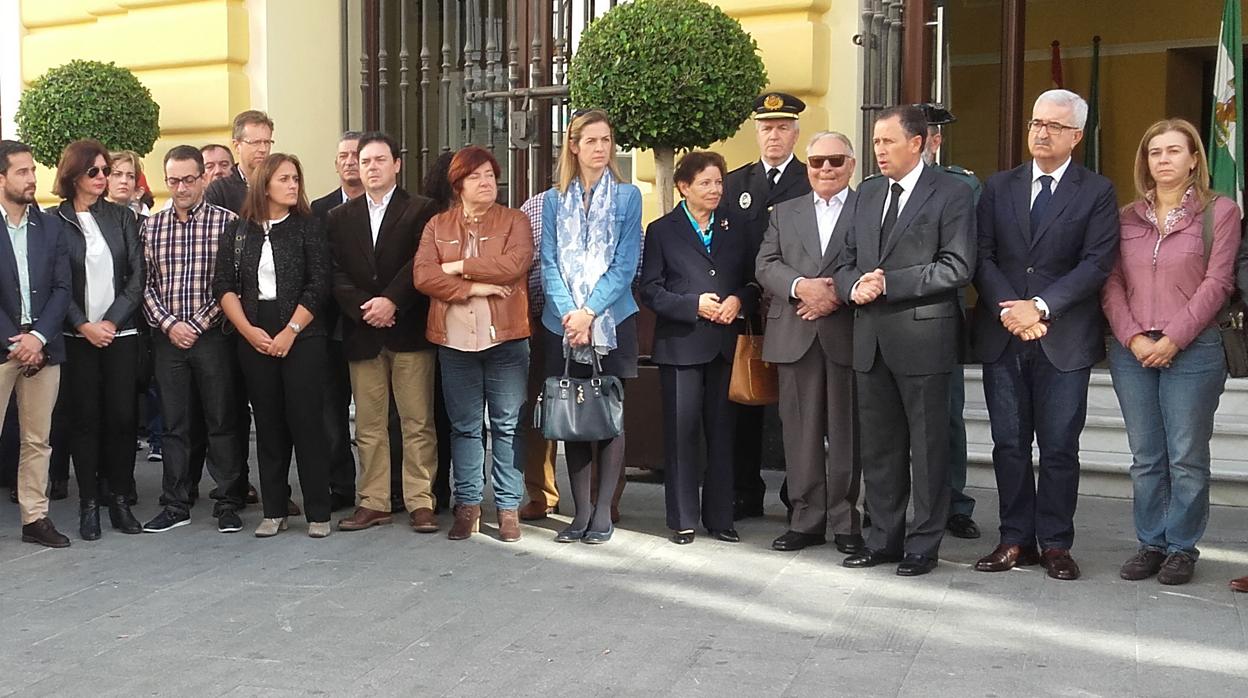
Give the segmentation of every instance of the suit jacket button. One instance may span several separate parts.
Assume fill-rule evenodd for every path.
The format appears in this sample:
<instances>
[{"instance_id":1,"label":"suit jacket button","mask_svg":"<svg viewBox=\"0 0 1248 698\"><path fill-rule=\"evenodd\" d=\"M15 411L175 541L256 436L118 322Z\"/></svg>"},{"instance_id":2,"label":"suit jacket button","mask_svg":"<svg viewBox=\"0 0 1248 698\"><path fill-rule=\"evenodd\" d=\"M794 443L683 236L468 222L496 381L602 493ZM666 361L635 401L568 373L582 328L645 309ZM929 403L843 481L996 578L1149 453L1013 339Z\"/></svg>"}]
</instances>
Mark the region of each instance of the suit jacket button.
<instances>
[{"instance_id":1,"label":"suit jacket button","mask_svg":"<svg viewBox=\"0 0 1248 698\"><path fill-rule=\"evenodd\" d=\"M1034 273L1034 267L1027 267L1025 272L1029 274Z\"/></svg>"},{"instance_id":2,"label":"suit jacket button","mask_svg":"<svg viewBox=\"0 0 1248 698\"><path fill-rule=\"evenodd\" d=\"M709 271L709 275L713 277L716 275L716 271L715 269L712 269Z\"/></svg>"}]
</instances>

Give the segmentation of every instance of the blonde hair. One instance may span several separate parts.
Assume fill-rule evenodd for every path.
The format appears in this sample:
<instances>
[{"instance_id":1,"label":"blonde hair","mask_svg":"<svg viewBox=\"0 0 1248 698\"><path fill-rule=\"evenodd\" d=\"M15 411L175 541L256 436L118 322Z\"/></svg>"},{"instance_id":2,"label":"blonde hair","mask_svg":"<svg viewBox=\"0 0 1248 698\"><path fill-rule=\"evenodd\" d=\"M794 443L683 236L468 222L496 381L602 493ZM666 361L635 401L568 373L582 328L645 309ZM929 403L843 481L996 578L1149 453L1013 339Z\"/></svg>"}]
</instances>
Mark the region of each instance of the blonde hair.
<instances>
[{"instance_id":1,"label":"blonde hair","mask_svg":"<svg viewBox=\"0 0 1248 698\"><path fill-rule=\"evenodd\" d=\"M612 132L612 139L614 144L614 133L609 119L605 111L598 109L592 109L576 114L569 124L561 148L557 170L556 183L557 189L562 193L566 193L571 184L580 174L579 162L576 154L572 152L571 144L579 144L584 128L595 123L605 123ZM613 151L607 165L615 180L623 180L616 161Z\"/></svg>"},{"instance_id":2,"label":"blonde hair","mask_svg":"<svg viewBox=\"0 0 1248 698\"><path fill-rule=\"evenodd\" d=\"M1210 174L1203 145L1198 131L1195 126L1186 120L1176 118L1157 121L1146 130L1137 149L1134 168L1134 184L1138 200L1145 200L1156 188L1156 183L1149 169L1148 156L1149 144L1154 137L1170 132L1179 132L1187 138L1188 146L1196 161L1196 166L1188 176L1184 189L1193 186L1202 210L1212 201L1215 195L1209 186Z\"/></svg>"},{"instance_id":3,"label":"blonde hair","mask_svg":"<svg viewBox=\"0 0 1248 698\"><path fill-rule=\"evenodd\" d=\"M143 169L140 157L136 152L129 150L112 151L109 157L110 166L115 166L118 162L125 161L130 163L134 170L136 182L143 174Z\"/></svg>"}]
</instances>

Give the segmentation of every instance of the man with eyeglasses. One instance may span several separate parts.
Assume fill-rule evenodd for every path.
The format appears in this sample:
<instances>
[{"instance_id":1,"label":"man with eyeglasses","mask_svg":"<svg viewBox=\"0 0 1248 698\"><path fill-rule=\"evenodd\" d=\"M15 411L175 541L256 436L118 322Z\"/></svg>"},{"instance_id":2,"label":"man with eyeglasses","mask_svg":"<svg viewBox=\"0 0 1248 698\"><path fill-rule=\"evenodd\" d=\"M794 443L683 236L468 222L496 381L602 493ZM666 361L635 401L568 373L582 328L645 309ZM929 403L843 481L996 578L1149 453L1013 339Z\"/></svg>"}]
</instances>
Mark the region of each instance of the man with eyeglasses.
<instances>
[{"instance_id":1,"label":"man with eyeglasses","mask_svg":"<svg viewBox=\"0 0 1248 698\"><path fill-rule=\"evenodd\" d=\"M793 509L787 531L771 543L775 550L792 551L826 543L826 532L831 529L838 551L852 555L862 551L861 518L857 505L860 478L853 359L853 310L848 307L846 291L831 279L834 262L844 247L846 227L858 196L848 185L856 165L853 148L847 136L829 131L816 134L807 147L807 174L812 193L775 206L757 260L757 279L771 296L762 358L778 367L788 495Z\"/></svg>"},{"instance_id":2,"label":"man with eyeglasses","mask_svg":"<svg viewBox=\"0 0 1248 698\"><path fill-rule=\"evenodd\" d=\"M196 399L207 429L208 469L217 485L212 494L219 532L238 532L243 526L237 511L244 506L239 442L241 438L236 414L238 381L233 341L222 332L222 312L211 291L218 244L227 225L237 218L232 212L202 200L205 185L203 157L197 147L182 145L169 150L164 159L166 182L172 195L173 206L147 219L142 232L146 269L143 309L149 324L159 332L153 332L153 359L165 423L162 497L163 510L143 527L146 532L161 532L190 523L191 479L189 460L193 416L197 411L192 402Z\"/></svg>"},{"instance_id":3,"label":"man with eyeglasses","mask_svg":"<svg viewBox=\"0 0 1248 698\"><path fill-rule=\"evenodd\" d=\"M1119 236L1117 200L1112 182L1072 161L1071 153L1082 138L1088 105L1074 92L1057 89L1042 93L1035 102L1027 133L1031 161L989 178L978 206L979 265L974 281L979 297L974 317L974 349L984 366L984 388L994 445L993 456L1000 501L1000 545L974 565L978 571L999 572L1021 565L1041 564L1053 579L1074 580L1081 574L1071 554L1079 476L1079 438L1084 427L1091 366L1105 357L1100 291L1116 259ZM1032 438L1039 442L1039 478L1033 473Z\"/></svg>"},{"instance_id":4,"label":"man with eyeglasses","mask_svg":"<svg viewBox=\"0 0 1248 698\"><path fill-rule=\"evenodd\" d=\"M794 149L800 132L799 117L807 105L796 96L779 92L769 92L757 97L751 114L761 158L729 172L724 178L724 202L744 219L746 231L755 249L761 244L772 212L778 203L811 194L806 165L794 156ZM761 476L765 408L738 406L737 428L735 432L736 457L734 468L734 520L763 516L766 486ZM763 330L761 312L747 319L757 332ZM781 498L788 507L786 488L782 487Z\"/></svg>"}]
</instances>

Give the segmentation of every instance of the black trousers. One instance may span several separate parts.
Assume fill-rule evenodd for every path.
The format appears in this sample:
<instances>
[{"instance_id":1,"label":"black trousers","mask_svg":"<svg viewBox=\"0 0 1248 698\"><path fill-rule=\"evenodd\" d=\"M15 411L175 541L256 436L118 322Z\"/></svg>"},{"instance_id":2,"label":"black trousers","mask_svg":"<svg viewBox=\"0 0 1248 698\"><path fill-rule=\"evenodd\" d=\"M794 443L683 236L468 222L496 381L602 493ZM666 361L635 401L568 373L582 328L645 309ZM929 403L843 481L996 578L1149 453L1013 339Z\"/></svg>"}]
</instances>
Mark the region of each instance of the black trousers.
<instances>
[{"instance_id":1,"label":"black trousers","mask_svg":"<svg viewBox=\"0 0 1248 698\"><path fill-rule=\"evenodd\" d=\"M892 371L877 349L872 368L868 372L856 372L861 432L861 460L867 513L871 516L871 527L866 533L866 547L890 554L914 554L937 558L948 516L950 492L948 481L949 373L913 376ZM907 504L913 502L914 518L907 531L906 519Z\"/></svg>"},{"instance_id":2,"label":"black trousers","mask_svg":"<svg viewBox=\"0 0 1248 698\"><path fill-rule=\"evenodd\" d=\"M290 457L293 449L303 497L305 514L309 522L327 522L330 518L329 460L328 439L323 425L325 394L324 377L327 371L326 340L323 336L297 338L286 356L280 358L259 354L241 337L237 349L255 419L261 499L265 518L282 518L287 515ZM276 302L260 301L253 323L273 336L285 327L289 318L281 317Z\"/></svg>"},{"instance_id":3,"label":"black trousers","mask_svg":"<svg viewBox=\"0 0 1248 698\"><path fill-rule=\"evenodd\" d=\"M331 492L354 499L356 488L356 463L351 446L350 419L349 409L352 397L348 364L343 352L342 341L329 339L325 341L327 362L325 377L325 395L323 412L324 426L327 438L327 451L329 459L329 484Z\"/></svg>"},{"instance_id":4,"label":"black trousers","mask_svg":"<svg viewBox=\"0 0 1248 698\"><path fill-rule=\"evenodd\" d=\"M675 531L696 529L700 517L704 527L713 530L733 529L733 475L734 447L733 432L736 421L736 406L727 399L732 367L721 355L708 363L691 366L660 365L664 423L666 524ZM704 459L705 470L699 499L699 476Z\"/></svg>"},{"instance_id":5,"label":"black trousers","mask_svg":"<svg viewBox=\"0 0 1248 698\"><path fill-rule=\"evenodd\" d=\"M65 337L67 359L62 372L62 394L68 397L69 419L69 443L81 499L96 499L110 494L99 490L98 481L102 476L114 493L127 494L133 490L137 425L135 394L138 367L139 337L133 336L118 337L107 347L95 348L85 338Z\"/></svg>"},{"instance_id":6,"label":"black trousers","mask_svg":"<svg viewBox=\"0 0 1248 698\"><path fill-rule=\"evenodd\" d=\"M0 433L0 484L6 487L15 488L20 447L20 437L16 403L16 395L15 393L8 398L9 403Z\"/></svg>"},{"instance_id":7,"label":"black trousers","mask_svg":"<svg viewBox=\"0 0 1248 698\"><path fill-rule=\"evenodd\" d=\"M216 484L211 496L215 501L214 514L224 509L237 509L243 506L238 484L241 478L236 409L237 363L233 356L233 338L225 336L218 326L205 331L190 349L184 350L174 346L163 333L153 338L155 374L160 385L162 409L166 424L163 465L162 505L183 511L190 511L189 493L191 485L190 458L195 407L203 414L207 443L208 469Z\"/></svg>"}]
</instances>

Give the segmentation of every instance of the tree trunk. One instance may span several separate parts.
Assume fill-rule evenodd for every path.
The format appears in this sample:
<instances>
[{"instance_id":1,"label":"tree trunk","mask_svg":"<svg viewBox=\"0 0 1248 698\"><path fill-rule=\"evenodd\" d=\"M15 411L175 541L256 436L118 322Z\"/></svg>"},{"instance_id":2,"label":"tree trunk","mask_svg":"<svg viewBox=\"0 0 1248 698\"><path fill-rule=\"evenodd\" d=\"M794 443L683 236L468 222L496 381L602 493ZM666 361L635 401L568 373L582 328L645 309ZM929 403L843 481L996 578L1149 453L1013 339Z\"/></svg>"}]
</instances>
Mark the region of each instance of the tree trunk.
<instances>
[{"instance_id":1,"label":"tree trunk","mask_svg":"<svg viewBox=\"0 0 1248 698\"><path fill-rule=\"evenodd\" d=\"M661 209L661 214L665 214L674 207L674 191L673 178L675 149L670 147L654 147L655 169L656 173L655 182L656 189L660 197Z\"/></svg>"}]
</instances>

